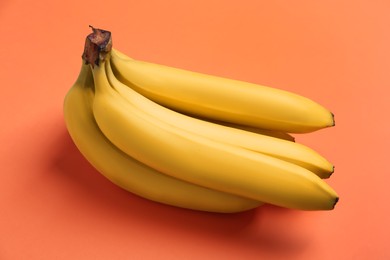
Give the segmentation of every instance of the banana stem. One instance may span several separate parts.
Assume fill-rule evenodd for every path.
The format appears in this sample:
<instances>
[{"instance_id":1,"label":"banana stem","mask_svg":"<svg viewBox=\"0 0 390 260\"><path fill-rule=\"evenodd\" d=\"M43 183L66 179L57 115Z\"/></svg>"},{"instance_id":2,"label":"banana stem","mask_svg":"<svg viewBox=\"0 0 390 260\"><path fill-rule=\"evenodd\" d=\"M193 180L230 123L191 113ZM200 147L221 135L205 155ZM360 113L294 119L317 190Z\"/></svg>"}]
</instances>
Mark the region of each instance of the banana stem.
<instances>
[{"instance_id":1,"label":"banana stem","mask_svg":"<svg viewBox=\"0 0 390 260\"><path fill-rule=\"evenodd\" d=\"M112 32L92 27L94 26L88 25L92 29L92 33L87 36L85 42L84 51L82 57L86 64L91 64L92 68L95 66L99 66L100 62L105 60L107 55L112 49L112 42L111 33Z\"/></svg>"}]
</instances>

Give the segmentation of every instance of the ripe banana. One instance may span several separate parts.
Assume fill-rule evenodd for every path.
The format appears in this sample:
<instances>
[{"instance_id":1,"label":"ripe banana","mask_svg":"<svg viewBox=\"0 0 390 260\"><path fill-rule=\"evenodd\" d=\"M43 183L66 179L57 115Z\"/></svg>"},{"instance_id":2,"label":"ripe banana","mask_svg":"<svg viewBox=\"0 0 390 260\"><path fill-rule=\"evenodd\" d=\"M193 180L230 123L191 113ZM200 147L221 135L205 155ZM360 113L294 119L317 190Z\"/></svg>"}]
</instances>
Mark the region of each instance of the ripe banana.
<instances>
[{"instance_id":1,"label":"ripe banana","mask_svg":"<svg viewBox=\"0 0 390 260\"><path fill-rule=\"evenodd\" d=\"M240 147L257 152L265 154L294 163L310 170L322 178L328 178L333 172L333 165L315 151L301 144L288 141L277 138L251 132L197 119L174 111L164 107L148 99L122 83L117 79L111 69L110 61L107 65L106 71L109 82L114 89L129 102L138 109L143 111L158 120L177 128L223 143ZM132 109L127 112L132 113Z\"/></svg>"},{"instance_id":2,"label":"ripe banana","mask_svg":"<svg viewBox=\"0 0 390 260\"><path fill-rule=\"evenodd\" d=\"M117 147L130 156L162 173L194 184L254 200L289 208L308 210L332 210L339 199L335 191L316 175L307 169L286 161L239 147L223 143L189 132L158 119L125 98L110 85L106 72L107 59L92 69L95 86L95 96L93 102L93 113L98 126L107 138ZM145 70L152 74L132 74L135 79L145 78L141 82L157 81L162 71ZM199 74L194 78L192 74L178 74L174 77L181 77L183 82L188 83L189 79L193 79L200 83ZM175 92L175 102L182 103L181 99L186 100L187 87L185 92ZM126 67L127 62L116 63L117 69L122 66ZM277 114L289 113L289 108L282 104L279 112L287 108L287 112ZM311 109L317 108L309 102L303 102ZM206 83L210 81L218 82L220 79L206 78ZM214 92L206 91L210 96L215 99ZM306 123L305 130L314 128ZM202 106L202 97L196 105ZM227 92L218 87L214 88L219 91ZM211 100L209 96L204 96L206 100ZM225 99L221 104L227 104ZM166 91L161 88L160 93ZM179 84L173 80L171 83ZM204 89L205 85L198 87ZM170 72L163 69L164 73ZM263 93L269 97L269 93Z\"/></svg>"},{"instance_id":3,"label":"ripe banana","mask_svg":"<svg viewBox=\"0 0 390 260\"><path fill-rule=\"evenodd\" d=\"M166 107L191 115L247 126L291 133L305 133L315 131L327 127L334 126L334 117L332 113L317 103L307 98L282 90L241 81L203 74L170 67L132 59L117 50L111 50L113 69L119 80L148 98Z\"/></svg>"},{"instance_id":4,"label":"ripe banana","mask_svg":"<svg viewBox=\"0 0 390 260\"><path fill-rule=\"evenodd\" d=\"M94 84L91 70L89 65L83 64L78 78L73 87L69 90L64 102L64 115L67 128L74 142L80 151L89 162L104 176L117 185L139 196L158 202L179 207L210 212L231 213L244 211L252 209L263 204L257 201L217 191L196 185L173 178L161 173L130 157L113 145L102 133L99 129L93 116L92 107L94 96ZM115 113L109 116L115 117Z\"/></svg>"}]
</instances>

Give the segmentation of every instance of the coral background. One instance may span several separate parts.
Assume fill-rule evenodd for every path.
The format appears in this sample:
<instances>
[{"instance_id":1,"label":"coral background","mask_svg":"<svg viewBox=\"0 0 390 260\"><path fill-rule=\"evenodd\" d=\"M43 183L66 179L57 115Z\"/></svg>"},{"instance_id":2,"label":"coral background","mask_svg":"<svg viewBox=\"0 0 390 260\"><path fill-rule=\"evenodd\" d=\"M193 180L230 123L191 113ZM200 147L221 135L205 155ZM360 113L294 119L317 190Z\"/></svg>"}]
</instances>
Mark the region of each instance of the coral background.
<instances>
[{"instance_id":1,"label":"coral background","mask_svg":"<svg viewBox=\"0 0 390 260\"><path fill-rule=\"evenodd\" d=\"M233 1L212 0L74 1L42 1L2 0L0 4L1 65L0 126L0 260L37 259L284 259L390 259L388 245L390 230L388 224L390 191L389 187L390 81L390 2L383 0L273 1L255 0ZM267 205L248 212L230 215L195 212L157 204L135 196L113 185L93 169L78 152L66 131L62 115L62 100L78 75L85 36L90 33L89 24L112 31L114 46L134 58L216 75L253 82L284 89L309 97L333 111L336 116L336 127L305 135L296 135L297 140L317 150L335 164L336 170L328 182L341 196L335 211L311 212L289 210Z\"/></svg>"}]
</instances>

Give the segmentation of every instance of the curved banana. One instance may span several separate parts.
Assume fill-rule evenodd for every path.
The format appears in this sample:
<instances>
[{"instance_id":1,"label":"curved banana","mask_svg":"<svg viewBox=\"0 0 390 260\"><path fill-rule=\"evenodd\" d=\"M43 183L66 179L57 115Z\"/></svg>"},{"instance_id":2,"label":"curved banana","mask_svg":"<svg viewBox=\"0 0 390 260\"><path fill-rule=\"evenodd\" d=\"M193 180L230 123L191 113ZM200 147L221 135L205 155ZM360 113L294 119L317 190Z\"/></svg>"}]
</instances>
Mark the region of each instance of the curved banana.
<instances>
[{"instance_id":1,"label":"curved banana","mask_svg":"<svg viewBox=\"0 0 390 260\"><path fill-rule=\"evenodd\" d=\"M125 154L112 144L100 131L93 116L92 109L92 104L94 96L94 84L91 71L89 65L83 65L79 76L77 80L66 96L64 103L64 114L67 127L70 134L74 142L80 151L89 162L102 174L111 181L122 188L142 197L158 202L179 207L210 212L231 213L245 211L260 206L262 203L252 200L243 198L233 195L216 191L176 179L163 174L139 162Z\"/></svg>"},{"instance_id":2,"label":"curved banana","mask_svg":"<svg viewBox=\"0 0 390 260\"><path fill-rule=\"evenodd\" d=\"M307 98L282 90L241 81L198 73L170 67L132 59L112 48L112 60L113 68L119 80L148 98L166 107L188 114L215 120L260 128L292 133L307 133L327 127L334 126L334 115L322 106Z\"/></svg>"},{"instance_id":3,"label":"curved banana","mask_svg":"<svg viewBox=\"0 0 390 260\"><path fill-rule=\"evenodd\" d=\"M146 98L117 80L111 69L110 62L107 62L107 73L108 79L112 87L119 92L122 96L139 109L172 126L180 128L185 131L191 132L216 141L240 147L262 153L294 163L310 170L322 178L328 178L333 172L333 165L323 157L313 150L304 145L264 135L254 133L205 121L188 116L166 108Z\"/></svg>"},{"instance_id":4,"label":"curved banana","mask_svg":"<svg viewBox=\"0 0 390 260\"><path fill-rule=\"evenodd\" d=\"M165 123L146 113L130 102L125 99L111 87L106 74L105 65L106 61L102 61L100 66L96 66L92 69L95 85L95 96L93 106L93 111L97 124L106 137L116 146L130 156L151 167L167 175L202 186L251 199L284 207L305 210L332 210L339 199L335 191L316 175L304 168L288 162L266 155L238 147L217 142L191 133Z\"/></svg>"}]
</instances>

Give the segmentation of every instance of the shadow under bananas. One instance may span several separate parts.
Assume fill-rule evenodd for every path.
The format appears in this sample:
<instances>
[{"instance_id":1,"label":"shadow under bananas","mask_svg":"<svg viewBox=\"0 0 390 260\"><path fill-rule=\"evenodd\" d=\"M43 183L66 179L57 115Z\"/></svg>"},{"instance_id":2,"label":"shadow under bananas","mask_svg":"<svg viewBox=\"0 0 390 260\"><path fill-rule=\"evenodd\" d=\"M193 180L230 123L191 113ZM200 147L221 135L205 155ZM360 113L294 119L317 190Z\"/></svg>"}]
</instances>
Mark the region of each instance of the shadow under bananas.
<instances>
[{"instance_id":1,"label":"shadow under bananas","mask_svg":"<svg viewBox=\"0 0 390 260\"><path fill-rule=\"evenodd\" d=\"M100 224L104 226L104 222L116 223L131 234L135 226L145 227L144 234L150 232L150 236L159 237L164 241L166 234L179 236L190 241L199 241L200 245L203 240L208 244L212 241L218 241L219 246L235 248L234 250L245 250L260 258L260 256L270 257L270 256L293 259L303 253L310 242L309 236L294 228L294 221L300 215L298 211L289 210L270 205L265 205L251 211L233 214L224 214L201 212L164 205L141 198L126 191L114 185L94 169L85 159L77 149L64 127L63 132L59 134L53 142L53 151L50 165L52 173L56 173L56 178L60 178L61 183L71 190L75 197L80 198L84 204L88 206L84 215L93 214L97 212L102 212L103 216L93 216L99 218ZM226 250L217 246L215 250ZM201 239L207 237L207 240Z\"/></svg>"}]
</instances>

